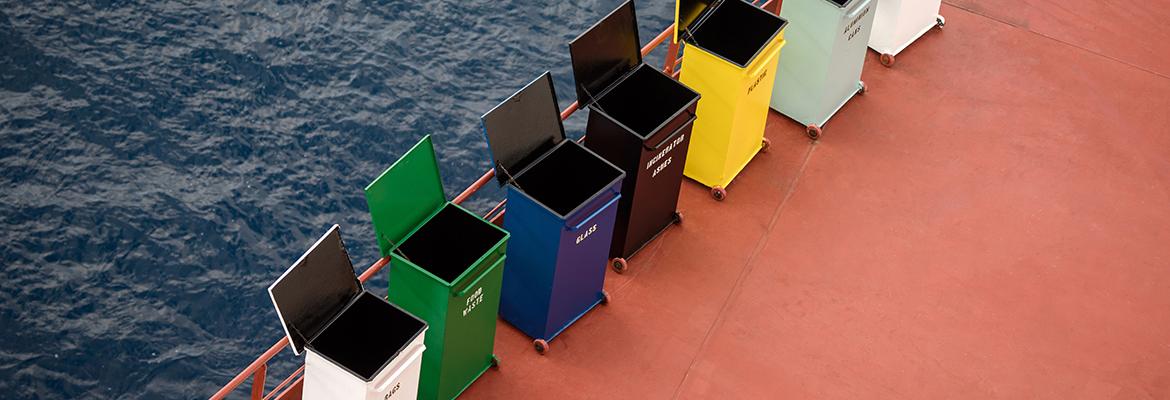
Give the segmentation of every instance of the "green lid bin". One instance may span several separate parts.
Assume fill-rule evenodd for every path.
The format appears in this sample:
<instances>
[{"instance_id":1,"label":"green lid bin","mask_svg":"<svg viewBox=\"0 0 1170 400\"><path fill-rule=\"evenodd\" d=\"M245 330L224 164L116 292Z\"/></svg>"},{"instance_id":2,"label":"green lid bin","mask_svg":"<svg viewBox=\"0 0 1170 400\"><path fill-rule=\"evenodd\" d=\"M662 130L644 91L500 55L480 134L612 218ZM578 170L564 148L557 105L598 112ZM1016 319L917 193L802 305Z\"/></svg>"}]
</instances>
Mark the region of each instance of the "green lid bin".
<instances>
[{"instance_id":1,"label":"green lid bin","mask_svg":"<svg viewBox=\"0 0 1170 400\"><path fill-rule=\"evenodd\" d=\"M446 200L431 139L427 135L364 190L381 253L391 257L389 265L389 301L426 321L430 328L426 334L418 399L454 399L498 360L492 354L508 233L457 205Z\"/></svg>"}]
</instances>

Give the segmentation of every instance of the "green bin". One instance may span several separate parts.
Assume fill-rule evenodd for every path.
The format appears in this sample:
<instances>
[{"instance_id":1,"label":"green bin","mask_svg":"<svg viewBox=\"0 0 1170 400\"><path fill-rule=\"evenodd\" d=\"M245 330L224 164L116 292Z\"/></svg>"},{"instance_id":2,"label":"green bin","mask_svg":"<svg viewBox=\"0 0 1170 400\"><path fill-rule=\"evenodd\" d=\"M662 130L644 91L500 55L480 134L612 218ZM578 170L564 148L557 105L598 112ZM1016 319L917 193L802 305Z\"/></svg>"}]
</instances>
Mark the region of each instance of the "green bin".
<instances>
[{"instance_id":1,"label":"green bin","mask_svg":"<svg viewBox=\"0 0 1170 400\"><path fill-rule=\"evenodd\" d=\"M508 233L457 205L446 200L431 139L427 135L364 190L382 255L391 257L389 267L389 301L426 321L430 328L426 334L418 399L454 399L490 367L497 364L493 348Z\"/></svg>"}]
</instances>

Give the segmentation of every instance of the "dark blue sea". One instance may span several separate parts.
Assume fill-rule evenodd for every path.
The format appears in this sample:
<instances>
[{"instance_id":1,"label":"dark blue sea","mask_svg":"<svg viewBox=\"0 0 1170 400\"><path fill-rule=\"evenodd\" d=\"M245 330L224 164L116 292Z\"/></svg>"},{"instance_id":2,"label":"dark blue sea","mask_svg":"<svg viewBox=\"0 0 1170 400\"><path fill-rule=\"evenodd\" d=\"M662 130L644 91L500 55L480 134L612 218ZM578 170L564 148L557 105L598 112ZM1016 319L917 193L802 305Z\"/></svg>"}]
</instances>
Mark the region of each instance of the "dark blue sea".
<instances>
[{"instance_id":1,"label":"dark blue sea","mask_svg":"<svg viewBox=\"0 0 1170 400\"><path fill-rule=\"evenodd\" d=\"M265 290L329 225L339 224L359 272L378 258L362 188L425 134L434 137L447 195L455 196L491 165L479 124L480 115L545 70L553 71L562 108L575 99L566 43L619 4L617 0L545 1L430 0L375 1L31 1L0 1L0 335L0 399L115 398L121 399L206 398L284 334ZM645 44L672 21L673 1L638 2L641 41ZM291 373L299 361L286 349L271 367L269 387ZM464 203L474 211L486 211L503 193L493 186ZM566 122L571 137L583 133L584 112ZM366 284L371 291L385 293L385 276ZM661 49L647 60L661 66Z\"/></svg>"}]
</instances>

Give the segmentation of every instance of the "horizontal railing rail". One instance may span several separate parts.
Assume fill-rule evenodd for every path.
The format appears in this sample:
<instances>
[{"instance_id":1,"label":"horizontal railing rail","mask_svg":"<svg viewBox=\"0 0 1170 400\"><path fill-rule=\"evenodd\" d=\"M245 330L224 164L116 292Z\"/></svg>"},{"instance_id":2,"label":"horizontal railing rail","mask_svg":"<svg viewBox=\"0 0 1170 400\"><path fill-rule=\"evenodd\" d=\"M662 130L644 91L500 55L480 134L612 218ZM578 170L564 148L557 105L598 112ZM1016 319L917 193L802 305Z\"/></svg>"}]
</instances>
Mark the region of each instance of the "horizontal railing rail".
<instances>
[{"instance_id":1,"label":"horizontal railing rail","mask_svg":"<svg viewBox=\"0 0 1170 400\"><path fill-rule=\"evenodd\" d=\"M283 337L274 344L218 391L209 398L213 400L220 400L236 390L251 378L251 399L258 400L278 399L300 384L304 370L303 365L270 391L268 395L264 395L264 388L269 361L289 344L288 337ZM670 40L664 60L662 70L677 80L682 58L678 56L679 45L672 40ZM495 176L495 170L490 168L451 201L457 205L465 201L477 192ZM671 24L641 49L641 53L644 58L664 42L672 38L674 25ZM359 276L360 281L364 283L382 270L389 262L389 257L383 257L374 263ZM497 224L504 214L506 201L502 200L485 214L484 218ZM563 121L580 109L579 104L575 101L563 110L560 115ZM778 13L781 0L770 0L761 5L763 9ZM767 7L775 3L774 11ZM753 5L760 1L754 0Z\"/></svg>"}]
</instances>

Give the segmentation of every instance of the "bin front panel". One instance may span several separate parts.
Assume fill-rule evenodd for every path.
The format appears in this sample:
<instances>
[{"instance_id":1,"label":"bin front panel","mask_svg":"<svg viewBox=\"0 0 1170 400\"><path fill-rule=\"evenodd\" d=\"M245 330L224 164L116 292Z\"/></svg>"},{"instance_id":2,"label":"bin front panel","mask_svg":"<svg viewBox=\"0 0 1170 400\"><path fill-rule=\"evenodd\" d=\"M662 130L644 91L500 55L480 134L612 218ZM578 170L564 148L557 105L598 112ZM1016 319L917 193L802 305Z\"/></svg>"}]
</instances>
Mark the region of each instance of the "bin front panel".
<instances>
[{"instance_id":1,"label":"bin front panel","mask_svg":"<svg viewBox=\"0 0 1170 400\"><path fill-rule=\"evenodd\" d=\"M692 103L686 110L665 126L662 133L645 146L639 146L640 156L634 171L627 171L627 180L633 178L637 183L633 190L628 191L623 187L622 204L628 204L628 227L624 233L621 247L621 258L631 256L666 227L674 222L684 169L686 162L694 124L696 103ZM615 229L615 238L620 233Z\"/></svg>"},{"instance_id":2,"label":"bin front panel","mask_svg":"<svg viewBox=\"0 0 1170 400\"><path fill-rule=\"evenodd\" d=\"M567 218L565 224L560 227L558 258L554 274L552 296L549 301L549 314L543 338L550 340L578 318L592 308L601 299L615 219L617 214L617 202L620 198L620 184L614 184L605 196L599 196L587 206Z\"/></svg>"},{"instance_id":3,"label":"bin front panel","mask_svg":"<svg viewBox=\"0 0 1170 400\"><path fill-rule=\"evenodd\" d=\"M492 363L494 341L504 268L506 248L502 247L494 251L492 257L483 261L488 266L477 276L467 277L468 282L449 296L446 319L447 326L442 357L437 399L450 399L457 396L486 370Z\"/></svg>"},{"instance_id":4,"label":"bin front panel","mask_svg":"<svg viewBox=\"0 0 1170 400\"><path fill-rule=\"evenodd\" d=\"M381 254L384 257L412 231L446 202L436 158L430 136L428 134L365 188L365 194Z\"/></svg>"},{"instance_id":5,"label":"bin front panel","mask_svg":"<svg viewBox=\"0 0 1170 400\"><path fill-rule=\"evenodd\" d=\"M834 32L835 42L829 67L829 114L833 113L846 101L857 93L858 83L861 79L865 58L868 52L868 44L873 26L873 22L878 1L874 0L853 0L839 20L840 29Z\"/></svg>"},{"instance_id":6,"label":"bin front panel","mask_svg":"<svg viewBox=\"0 0 1170 400\"><path fill-rule=\"evenodd\" d=\"M534 200L510 184L506 189L508 208L504 218L504 229L510 232L512 240L507 250L507 263L504 273L500 310L501 317L530 337L543 337L547 321L549 300L553 289L552 283L558 255L560 235L559 230L564 224L564 220L554 215Z\"/></svg>"}]
</instances>

